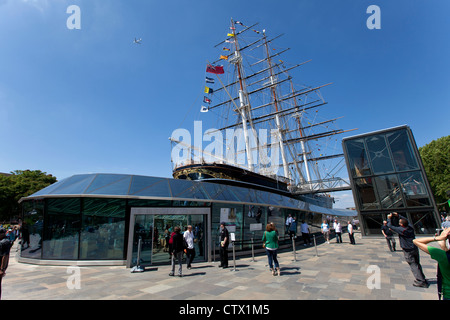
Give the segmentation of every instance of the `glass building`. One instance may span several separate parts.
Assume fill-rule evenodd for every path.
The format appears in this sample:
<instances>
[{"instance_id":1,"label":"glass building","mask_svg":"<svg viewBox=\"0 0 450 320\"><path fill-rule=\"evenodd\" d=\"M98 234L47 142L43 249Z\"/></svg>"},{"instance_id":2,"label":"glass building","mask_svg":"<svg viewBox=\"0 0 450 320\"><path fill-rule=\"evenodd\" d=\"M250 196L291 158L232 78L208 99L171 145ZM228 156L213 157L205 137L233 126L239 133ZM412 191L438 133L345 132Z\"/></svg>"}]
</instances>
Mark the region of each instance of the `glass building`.
<instances>
[{"instance_id":1,"label":"glass building","mask_svg":"<svg viewBox=\"0 0 450 320\"><path fill-rule=\"evenodd\" d=\"M421 160L412 132L407 125L351 137L343 139L343 148L353 193L355 204L358 212L363 235L381 235L382 220L386 220L389 213L396 212L408 218L413 224L417 234L434 234L439 225L439 217L437 209Z\"/></svg>"},{"instance_id":2,"label":"glass building","mask_svg":"<svg viewBox=\"0 0 450 320\"><path fill-rule=\"evenodd\" d=\"M169 264L168 242L167 233L175 226L185 227L192 225L195 238L196 261L211 261L218 250L220 221L226 222L227 229L235 234L235 252L251 252L252 241L260 244L266 223L274 222L283 241L288 245L289 237L285 235L285 220L288 215L296 216L298 221L305 220L314 226L320 226L322 215L333 216L355 215L354 211L344 212L317 205L317 200L303 201L275 193L248 188L215 183L131 175L111 174L83 174L69 177L20 200L23 209L22 226L22 246L19 261L38 264L71 265L125 265L129 267L136 265L138 243L141 242L141 265Z\"/></svg>"}]
</instances>

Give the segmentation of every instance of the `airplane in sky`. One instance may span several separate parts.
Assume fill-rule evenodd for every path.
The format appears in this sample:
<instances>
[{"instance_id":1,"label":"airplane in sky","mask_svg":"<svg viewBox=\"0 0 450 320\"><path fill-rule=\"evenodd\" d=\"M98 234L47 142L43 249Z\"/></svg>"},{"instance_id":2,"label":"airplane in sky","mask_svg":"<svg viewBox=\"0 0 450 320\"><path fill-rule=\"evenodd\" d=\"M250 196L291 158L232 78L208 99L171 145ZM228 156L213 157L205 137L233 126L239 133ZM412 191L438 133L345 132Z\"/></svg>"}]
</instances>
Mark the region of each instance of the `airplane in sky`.
<instances>
[{"instance_id":1,"label":"airplane in sky","mask_svg":"<svg viewBox=\"0 0 450 320\"><path fill-rule=\"evenodd\" d=\"M136 44L141 44L142 40L140 37L140 39L136 39L135 37L134 42Z\"/></svg>"}]
</instances>

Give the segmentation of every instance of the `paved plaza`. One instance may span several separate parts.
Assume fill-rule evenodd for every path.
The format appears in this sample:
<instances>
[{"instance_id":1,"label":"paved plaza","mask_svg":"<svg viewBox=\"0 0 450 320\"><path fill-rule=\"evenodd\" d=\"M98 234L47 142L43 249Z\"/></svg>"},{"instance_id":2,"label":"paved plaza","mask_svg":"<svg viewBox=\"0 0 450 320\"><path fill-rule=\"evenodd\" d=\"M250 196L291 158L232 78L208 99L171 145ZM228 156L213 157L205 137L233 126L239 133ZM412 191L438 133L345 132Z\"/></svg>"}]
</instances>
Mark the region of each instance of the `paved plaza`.
<instances>
[{"instance_id":1,"label":"paved plaza","mask_svg":"<svg viewBox=\"0 0 450 320\"><path fill-rule=\"evenodd\" d=\"M144 300L247 300L427 300L437 300L436 262L421 251L421 261L424 272L430 283L430 288L417 288L412 285L414 280L408 264L404 260L402 251L390 252L384 238L361 238L360 234L356 234L356 245L351 245L348 240L348 235L343 234L344 243L337 244L333 238L330 243L319 243L317 247L298 245L295 259L292 251L279 251L279 260L281 267L281 276L272 276L268 269L267 256L257 254L254 262L251 256L236 258L236 271L231 258L229 269L218 268L218 262L206 262L194 264L191 270L187 270L183 264L183 277L169 277L170 266L147 267L143 273L132 273L124 266L102 266L73 268L58 266L42 266L20 263L15 258L16 251L13 247L9 268L3 282L2 300L114 300L121 299ZM379 273L379 288L374 287ZM79 278L74 277L79 271Z\"/></svg>"}]
</instances>

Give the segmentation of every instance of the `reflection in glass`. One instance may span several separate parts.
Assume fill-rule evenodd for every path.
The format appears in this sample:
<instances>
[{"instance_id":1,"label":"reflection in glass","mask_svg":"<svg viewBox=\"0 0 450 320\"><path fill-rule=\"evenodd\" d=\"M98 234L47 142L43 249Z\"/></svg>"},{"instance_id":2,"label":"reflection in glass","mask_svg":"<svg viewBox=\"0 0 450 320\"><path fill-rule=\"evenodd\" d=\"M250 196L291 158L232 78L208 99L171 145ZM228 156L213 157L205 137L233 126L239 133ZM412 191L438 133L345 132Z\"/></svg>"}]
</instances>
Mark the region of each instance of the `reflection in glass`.
<instances>
[{"instance_id":1,"label":"reflection in glass","mask_svg":"<svg viewBox=\"0 0 450 320\"><path fill-rule=\"evenodd\" d=\"M399 171L404 171L408 170L419 169L417 161L414 155L410 140L408 138L407 132L404 130L399 130L393 133L389 133L386 135L389 142L396 170Z\"/></svg>"},{"instance_id":2,"label":"reflection in glass","mask_svg":"<svg viewBox=\"0 0 450 320\"><path fill-rule=\"evenodd\" d=\"M433 234L436 232L436 228L438 228L436 221L433 217L433 211L427 211L423 212L415 212L411 213L411 218L414 228L415 232L418 234Z\"/></svg>"},{"instance_id":3,"label":"reflection in glass","mask_svg":"<svg viewBox=\"0 0 450 320\"><path fill-rule=\"evenodd\" d=\"M363 139L356 139L354 140L350 140L346 142L348 158L350 163L350 167L353 177L358 177L371 174L371 172L368 161Z\"/></svg>"},{"instance_id":4,"label":"reflection in glass","mask_svg":"<svg viewBox=\"0 0 450 320\"><path fill-rule=\"evenodd\" d=\"M45 200L32 200L23 202L23 219L21 229L22 236L21 245L21 257L40 259L42 254L42 243L43 221L44 214Z\"/></svg>"},{"instance_id":5,"label":"reflection in glass","mask_svg":"<svg viewBox=\"0 0 450 320\"><path fill-rule=\"evenodd\" d=\"M356 191L358 196L357 197L360 202L361 209L378 209L379 206L371 178L363 178L361 179L355 179L355 185Z\"/></svg>"},{"instance_id":6,"label":"reflection in glass","mask_svg":"<svg viewBox=\"0 0 450 320\"><path fill-rule=\"evenodd\" d=\"M384 135L377 135L366 138L366 142L370 158L372 165L372 169L375 174L392 172L393 168L392 164L387 147L384 137Z\"/></svg>"},{"instance_id":7,"label":"reflection in glass","mask_svg":"<svg viewBox=\"0 0 450 320\"><path fill-rule=\"evenodd\" d=\"M80 259L93 259L97 260L110 259L123 259L124 249L125 219L125 212L126 204L125 200L119 199L105 199L85 198L84 203L83 214L81 230Z\"/></svg>"},{"instance_id":8,"label":"reflection in glass","mask_svg":"<svg viewBox=\"0 0 450 320\"><path fill-rule=\"evenodd\" d=\"M379 176L374 178L375 182L382 208L397 208L404 207L400 186L397 180L396 175L388 175L384 176Z\"/></svg>"},{"instance_id":9,"label":"reflection in glass","mask_svg":"<svg viewBox=\"0 0 450 320\"><path fill-rule=\"evenodd\" d=\"M74 260L78 259L79 228L80 226L80 206L81 200L78 198L66 198L62 199L48 199L47 210L44 233L43 256L44 259L51 259Z\"/></svg>"},{"instance_id":10,"label":"reflection in glass","mask_svg":"<svg viewBox=\"0 0 450 320\"><path fill-rule=\"evenodd\" d=\"M400 180L403 192L405 196L407 203L407 207L430 206L430 200L428 196L422 175L419 171L415 172L411 172L400 174L399 175Z\"/></svg>"}]
</instances>

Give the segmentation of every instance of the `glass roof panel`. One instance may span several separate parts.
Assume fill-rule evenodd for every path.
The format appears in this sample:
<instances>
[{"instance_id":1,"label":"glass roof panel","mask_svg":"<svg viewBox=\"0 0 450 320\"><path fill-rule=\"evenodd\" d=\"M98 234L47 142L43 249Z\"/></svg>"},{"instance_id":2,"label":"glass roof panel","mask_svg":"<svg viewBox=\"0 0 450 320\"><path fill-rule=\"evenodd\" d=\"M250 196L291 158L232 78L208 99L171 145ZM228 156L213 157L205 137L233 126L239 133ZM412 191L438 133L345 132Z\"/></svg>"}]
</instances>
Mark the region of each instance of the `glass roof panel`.
<instances>
[{"instance_id":1,"label":"glass roof panel","mask_svg":"<svg viewBox=\"0 0 450 320\"><path fill-rule=\"evenodd\" d=\"M125 193L125 195L128 191L130 179L130 175L112 174L97 174L96 177L89 186L89 188L84 192L91 194L91 193L96 194L98 193L99 189L102 189L106 187L106 188L113 185L114 184L128 184ZM105 192L100 191L103 193Z\"/></svg>"},{"instance_id":2,"label":"glass roof panel","mask_svg":"<svg viewBox=\"0 0 450 320\"><path fill-rule=\"evenodd\" d=\"M128 195L128 191L130 186L131 176L127 175L129 176L122 176L122 179L113 182L91 191L89 194L108 195L117 195L124 196ZM103 179L105 182L109 179Z\"/></svg>"},{"instance_id":3,"label":"glass roof panel","mask_svg":"<svg viewBox=\"0 0 450 320\"><path fill-rule=\"evenodd\" d=\"M159 178L161 179L153 180L154 183L144 189L142 189L131 194L130 195L140 196L145 197L155 197L170 198L172 197L171 193L167 179L163 178Z\"/></svg>"},{"instance_id":4,"label":"glass roof panel","mask_svg":"<svg viewBox=\"0 0 450 320\"><path fill-rule=\"evenodd\" d=\"M189 199L205 199L209 200L208 194L204 191L202 186L203 184L202 182L198 182L186 180L170 179L169 182L173 197Z\"/></svg>"},{"instance_id":5,"label":"glass roof panel","mask_svg":"<svg viewBox=\"0 0 450 320\"><path fill-rule=\"evenodd\" d=\"M130 188L129 193L129 195L140 193L145 191L143 190L157 183L159 183L167 180L164 178L151 177L143 176L133 176L132 179ZM169 193L165 193L169 198L171 196L169 191ZM168 192L167 186L165 188ZM163 188L165 187L160 186Z\"/></svg>"},{"instance_id":6,"label":"glass roof panel","mask_svg":"<svg viewBox=\"0 0 450 320\"><path fill-rule=\"evenodd\" d=\"M45 194L82 194L93 180L95 177L95 175L76 175L69 178L62 180L55 189L50 192Z\"/></svg>"}]
</instances>

